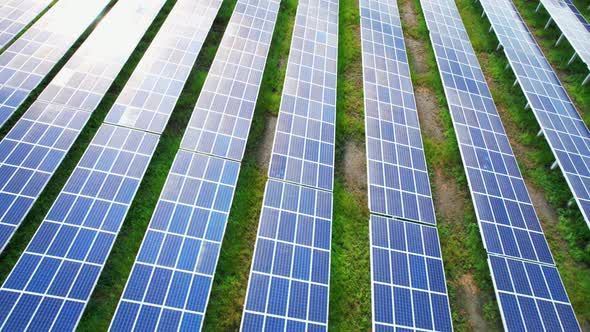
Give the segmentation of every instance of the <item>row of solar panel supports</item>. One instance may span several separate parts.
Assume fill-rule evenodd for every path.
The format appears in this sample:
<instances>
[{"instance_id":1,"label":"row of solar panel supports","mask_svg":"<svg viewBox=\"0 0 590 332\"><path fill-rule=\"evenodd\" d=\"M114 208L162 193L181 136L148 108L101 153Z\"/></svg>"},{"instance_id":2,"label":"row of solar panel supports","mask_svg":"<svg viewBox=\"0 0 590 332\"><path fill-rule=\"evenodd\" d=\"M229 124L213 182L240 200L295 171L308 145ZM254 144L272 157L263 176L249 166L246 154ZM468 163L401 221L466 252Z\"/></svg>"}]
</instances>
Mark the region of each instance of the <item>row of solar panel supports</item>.
<instances>
[{"instance_id":1,"label":"row of solar panel supports","mask_svg":"<svg viewBox=\"0 0 590 332\"><path fill-rule=\"evenodd\" d=\"M578 51L574 50L572 55L569 60L568 59L567 65L571 65L572 62L574 62L578 55ZM561 32L554 46L557 47L561 43L564 38L564 34L565 33ZM552 17L550 16L547 22L544 27L544 30L547 30L553 21ZM585 77L582 82L582 85L586 85L589 80L590 82L590 72L589 72ZM535 10L538 13L542 6L543 5L541 1L540 0ZM590 71L590 68L588 68L589 70Z\"/></svg>"}]
</instances>

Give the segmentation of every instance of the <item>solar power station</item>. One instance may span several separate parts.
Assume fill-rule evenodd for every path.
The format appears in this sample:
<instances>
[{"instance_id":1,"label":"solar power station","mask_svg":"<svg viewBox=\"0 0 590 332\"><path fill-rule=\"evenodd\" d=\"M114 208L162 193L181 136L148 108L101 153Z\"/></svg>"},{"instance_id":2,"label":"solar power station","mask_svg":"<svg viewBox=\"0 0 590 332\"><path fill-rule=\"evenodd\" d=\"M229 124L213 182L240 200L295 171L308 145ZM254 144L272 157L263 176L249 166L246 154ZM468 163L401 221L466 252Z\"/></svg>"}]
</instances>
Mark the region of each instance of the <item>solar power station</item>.
<instances>
[{"instance_id":1,"label":"solar power station","mask_svg":"<svg viewBox=\"0 0 590 332\"><path fill-rule=\"evenodd\" d=\"M477 217L487 253L505 329L511 331L576 331L580 329L556 267L530 198L490 92L456 6L452 0L422 0L421 2L455 130Z\"/></svg>"},{"instance_id":2,"label":"solar power station","mask_svg":"<svg viewBox=\"0 0 590 332\"><path fill-rule=\"evenodd\" d=\"M180 150L177 154L152 218L110 327L111 331L177 330L187 331L201 330L239 172L241 161L259 90L279 8L279 1L257 0L238 0L194 110ZM159 112L143 112L149 121L159 116ZM133 109L124 118L140 124L132 115L138 113ZM203 0L200 5L219 6L222 1L210 2ZM212 21L216 15L209 14ZM150 125L145 128L159 128Z\"/></svg>"},{"instance_id":3,"label":"solar power station","mask_svg":"<svg viewBox=\"0 0 590 332\"><path fill-rule=\"evenodd\" d=\"M577 56L585 63L590 71L590 25L584 17L570 0L540 0L537 11L543 6L549 14L550 18L545 27L545 30L553 21L561 31L561 35L558 38L556 45L558 45L562 40L565 37L575 51L568 63L569 64L574 61ZM590 79L590 74L589 72L582 84L586 84Z\"/></svg>"},{"instance_id":4,"label":"solar power station","mask_svg":"<svg viewBox=\"0 0 590 332\"><path fill-rule=\"evenodd\" d=\"M0 177L2 181L0 192L0 251L4 249L8 241L46 185L127 60L163 4L164 0L146 3L140 0L126 0L117 3L100 24L56 76L0 143ZM119 36L113 41L113 35Z\"/></svg>"},{"instance_id":5,"label":"solar power station","mask_svg":"<svg viewBox=\"0 0 590 332\"><path fill-rule=\"evenodd\" d=\"M0 128L38 85L41 81L72 46L76 40L93 21L109 2L108 0L91 0L87 1L67 0L62 0L57 3L6 50L0 56Z\"/></svg>"},{"instance_id":6,"label":"solar power station","mask_svg":"<svg viewBox=\"0 0 590 332\"><path fill-rule=\"evenodd\" d=\"M0 4L0 48L4 47L42 12L53 0L10 0Z\"/></svg>"},{"instance_id":7,"label":"solar power station","mask_svg":"<svg viewBox=\"0 0 590 332\"><path fill-rule=\"evenodd\" d=\"M497 36L511 67L528 102L526 107L531 108L541 128L540 134L542 133L556 158L553 168L559 165L589 227L590 221L590 132L549 63L548 63L532 35L510 0L484 0L480 2Z\"/></svg>"},{"instance_id":8,"label":"solar power station","mask_svg":"<svg viewBox=\"0 0 590 332\"><path fill-rule=\"evenodd\" d=\"M398 7L396 1L372 0L360 0L360 7L364 97L370 221L371 265L373 331L390 331L406 329L441 331L452 331L451 315L437 230L433 227L436 223L418 117Z\"/></svg>"},{"instance_id":9,"label":"solar power station","mask_svg":"<svg viewBox=\"0 0 590 332\"><path fill-rule=\"evenodd\" d=\"M339 6L337 0L304 0L298 2L286 73L269 169L269 179L266 186L242 318L241 331L327 331L328 317L332 208L332 191L333 184L338 38L338 14Z\"/></svg>"}]
</instances>

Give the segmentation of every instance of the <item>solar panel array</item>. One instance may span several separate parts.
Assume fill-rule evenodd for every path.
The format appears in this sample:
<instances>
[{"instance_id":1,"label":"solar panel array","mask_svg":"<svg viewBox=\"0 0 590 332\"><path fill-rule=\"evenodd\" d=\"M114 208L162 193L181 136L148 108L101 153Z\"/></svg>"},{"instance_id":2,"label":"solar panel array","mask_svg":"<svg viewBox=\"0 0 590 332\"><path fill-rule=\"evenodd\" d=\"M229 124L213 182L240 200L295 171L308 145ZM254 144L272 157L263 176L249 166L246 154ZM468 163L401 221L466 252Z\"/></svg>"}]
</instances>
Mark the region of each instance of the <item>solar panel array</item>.
<instances>
[{"instance_id":1,"label":"solar panel array","mask_svg":"<svg viewBox=\"0 0 590 332\"><path fill-rule=\"evenodd\" d=\"M338 43L338 15L339 5L337 0L309 0L299 1L295 21L269 169L269 178L266 187L245 302L241 327L243 331L327 331L328 317L332 207L332 198L334 158L336 87Z\"/></svg>"},{"instance_id":2,"label":"solar panel array","mask_svg":"<svg viewBox=\"0 0 590 332\"><path fill-rule=\"evenodd\" d=\"M45 186L78 136L80 132L103 97L139 41L163 5L164 0L147 2L139 0L128 0L117 3L99 25L51 82L0 143L0 178L2 182L0 190L0 251L2 250Z\"/></svg>"},{"instance_id":3,"label":"solar panel array","mask_svg":"<svg viewBox=\"0 0 590 332\"><path fill-rule=\"evenodd\" d=\"M70 48L78 38L110 1L106 0L79 1L75 0L63 0L58 2L7 49L0 56L0 125L1 127L23 102L26 98Z\"/></svg>"},{"instance_id":4,"label":"solar panel array","mask_svg":"<svg viewBox=\"0 0 590 332\"><path fill-rule=\"evenodd\" d=\"M0 5L0 48L4 47L19 33L39 15L52 1L50 0L9 0Z\"/></svg>"},{"instance_id":5,"label":"solar panel array","mask_svg":"<svg viewBox=\"0 0 590 332\"><path fill-rule=\"evenodd\" d=\"M369 208L371 212L431 224L436 224L418 118L397 5L383 1L361 1L361 25L363 56L365 113L365 122L369 194Z\"/></svg>"},{"instance_id":6,"label":"solar panel array","mask_svg":"<svg viewBox=\"0 0 590 332\"><path fill-rule=\"evenodd\" d=\"M303 5L300 15L296 18L292 43L275 136L269 171L269 177L332 191L333 182L336 98L337 50L338 34L337 14L329 7L330 1L325 6L320 2L307 1ZM333 6L337 8L337 2Z\"/></svg>"},{"instance_id":7,"label":"solar panel array","mask_svg":"<svg viewBox=\"0 0 590 332\"><path fill-rule=\"evenodd\" d=\"M221 122L221 127L206 126L206 134L221 139L232 133L236 118L242 127L233 133L242 135L245 144L265 65L279 8L279 1L259 0L239 0L235 8L197 102L180 150L177 154L147 231L110 327L111 331L178 330L200 330L206 309L237 180L242 153L227 155L228 150L204 150L203 145L195 145L196 129L202 119ZM220 100L226 100L228 105L220 104ZM211 105L210 100L219 101ZM227 157L237 157L237 161Z\"/></svg>"},{"instance_id":8,"label":"solar panel array","mask_svg":"<svg viewBox=\"0 0 590 332\"><path fill-rule=\"evenodd\" d=\"M530 331L554 329L537 329L536 321L540 315L543 319L549 319L550 314L544 302L539 305L539 314L530 299L521 297L531 294L522 289L504 286L514 280L514 284L526 283L527 274L523 268L503 269L496 264L499 259L514 265L524 265L532 271L552 271L546 277L549 288L561 289L560 310L571 312L563 316L563 322L569 327L579 327L559 276L529 195L480 66L462 22L457 8L452 0L421 0L422 5L429 31L461 153L482 236L494 278L505 328L511 331L525 330L522 321ZM543 279L534 274L529 276L531 283L542 283Z\"/></svg>"},{"instance_id":9,"label":"solar panel array","mask_svg":"<svg viewBox=\"0 0 590 332\"><path fill-rule=\"evenodd\" d=\"M67 304L72 297L76 300L76 308L64 313L57 308L49 312L39 309L36 314L19 307L18 302L7 302L14 307L5 324L9 324L11 317L18 317L25 325L28 320L42 320L48 324L56 320L68 325L63 329L70 330L75 326L98 278L159 140L159 135L135 128L128 128L107 124L103 124L68 181L19 262L9 277L14 283L7 282L2 288L6 298L15 297L11 291L22 291L41 297L63 297ZM172 99L158 106L158 113L170 115L203 42L220 6L222 1L205 1L180 0L172 10L107 117L112 118L112 112L119 112L124 100L137 89L137 83L158 75L172 85L168 77L173 77L180 88L167 90L166 97ZM70 263L79 261L82 265L92 263L87 273L83 268L78 275L75 269L66 275L56 270L39 277L72 290L62 293L45 293L43 289L30 289L17 286L28 282L24 279L31 275L30 269L35 269L28 256L37 254L48 255L54 260ZM147 94L156 95L160 85L156 84L141 90ZM167 72L162 75L162 67L155 64L167 61ZM40 261L36 265L41 267L44 262ZM168 117L162 119L164 126ZM151 113L143 113L150 117Z\"/></svg>"},{"instance_id":10,"label":"solar panel array","mask_svg":"<svg viewBox=\"0 0 590 332\"><path fill-rule=\"evenodd\" d=\"M540 0L540 2L550 15L551 19L557 24L562 33L572 46L577 54L586 65L590 67L590 25L574 5L571 0Z\"/></svg>"},{"instance_id":11,"label":"solar panel array","mask_svg":"<svg viewBox=\"0 0 590 332\"><path fill-rule=\"evenodd\" d=\"M102 126L35 235L0 290L1 318L0 329L8 331L37 330L52 329L62 331L73 330L91 293L127 210L136 191L158 141L158 136L120 127Z\"/></svg>"},{"instance_id":12,"label":"solar panel array","mask_svg":"<svg viewBox=\"0 0 590 332\"><path fill-rule=\"evenodd\" d=\"M369 208L371 213L370 226L373 329L377 331L388 331L408 329L452 331L452 325L439 239L436 228L422 224L436 225L436 223L418 117L398 7L395 1L373 0L361 0L360 4L366 143L368 166Z\"/></svg>"},{"instance_id":13,"label":"solar panel array","mask_svg":"<svg viewBox=\"0 0 590 332\"><path fill-rule=\"evenodd\" d=\"M481 3L503 48L507 58L526 98L562 171L586 221L590 228L590 132L580 116L564 88L530 32L510 0L482 0Z\"/></svg>"}]
</instances>

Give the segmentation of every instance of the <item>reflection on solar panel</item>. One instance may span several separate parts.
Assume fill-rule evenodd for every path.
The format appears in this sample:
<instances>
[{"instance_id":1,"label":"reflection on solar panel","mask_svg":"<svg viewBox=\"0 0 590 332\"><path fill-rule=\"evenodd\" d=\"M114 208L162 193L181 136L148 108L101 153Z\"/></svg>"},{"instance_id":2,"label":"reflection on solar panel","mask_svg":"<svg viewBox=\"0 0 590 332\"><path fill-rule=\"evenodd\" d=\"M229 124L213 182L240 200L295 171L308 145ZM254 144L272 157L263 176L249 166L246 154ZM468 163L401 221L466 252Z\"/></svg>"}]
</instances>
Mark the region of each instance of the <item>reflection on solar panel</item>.
<instances>
[{"instance_id":1,"label":"reflection on solar panel","mask_svg":"<svg viewBox=\"0 0 590 332\"><path fill-rule=\"evenodd\" d=\"M235 148L245 143L265 64L279 7L279 1L259 0L239 0L231 17L196 106L181 148L192 147L195 151L179 150L136 260L122 297L110 327L112 331L141 331L158 329L173 330L200 330L206 309L239 171L242 150L237 154ZM223 122L221 128L207 126L203 133L222 140L225 135L231 133L236 120L241 123L239 132L244 141L232 141L233 149L220 151L218 144L213 151L204 149L202 143L195 145L201 132L198 128L201 119ZM210 105L204 110L209 98L239 101L223 107ZM237 162L225 157L239 158Z\"/></svg>"},{"instance_id":2,"label":"reflection on solar panel","mask_svg":"<svg viewBox=\"0 0 590 332\"><path fill-rule=\"evenodd\" d=\"M161 134L165 127L207 35L221 4L221 0L202 0L198 1L182 1L178 2L146 52L106 118L105 122L153 132Z\"/></svg>"},{"instance_id":3,"label":"reflection on solar panel","mask_svg":"<svg viewBox=\"0 0 590 332\"><path fill-rule=\"evenodd\" d=\"M575 50L574 57L569 61L572 62L576 54L580 57L585 64L590 68L590 25L570 0L540 0L539 6L543 5L550 15L550 21L547 26L553 19L563 34L558 38L558 44L564 36Z\"/></svg>"},{"instance_id":4,"label":"reflection on solar panel","mask_svg":"<svg viewBox=\"0 0 590 332\"><path fill-rule=\"evenodd\" d=\"M369 203L370 212L389 216L393 219L371 214L370 225L373 327L374 331L389 331L407 329L453 331L439 240L436 228L415 223L436 224L434 211L413 90L398 7L396 1L372 0L360 0L360 5L367 158L368 165Z\"/></svg>"},{"instance_id":5,"label":"reflection on solar panel","mask_svg":"<svg viewBox=\"0 0 590 332\"><path fill-rule=\"evenodd\" d=\"M449 1L425 1L423 6L431 34L431 38L460 148L485 246L488 252L552 264L553 260L524 182L484 77L454 4Z\"/></svg>"},{"instance_id":6,"label":"reflection on solar panel","mask_svg":"<svg viewBox=\"0 0 590 332\"><path fill-rule=\"evenodd\" d=\"M242 331L274 331L290 330L327 331L331 235L332 203L332 193L315 189L277 181L269 180L267 184L247 293L242 324Z\"/></svg>"},{"instance_id":7,"label":"reflection on solar panel","mask_svg":"<svg viewBox=\"0 0 590 332\"><path fill-rule=\"evenodd\" d=\"M0 5L0 49L5 46L19 33L29 24L50 4L52 0L9 0Z\"/></svg>"},{"instance_id":8,"label":"reflection on solar panel","mask_svg":"<svg viewBox=\"0 0 590 332\"><path fill-rule=\"evenodd\" d=\"M333 171L334 155L335 117L339 5L337 0L299 0L296 17L270 165L269 174L254 252L241 326L242 331L327 331L331 237Z\"/></svg>"},{"instance_id":9,"label":"reflection on solar panel","mask_svg":"<svg viewBox=\"0 0 590 332\"><path fill-rule=\"evenodd\" d=\"M130 204L158 141L158 136L130 129L111 126L102 126L30 243L0 290L0 329L8 331L43 330L69 331L74 329L96 282Z\"/></svg>"},{"instance_id":10,"label":"reflection on solar panel","mask_svg":"<svg viewBox=\"0 0 590 332\"><path fill-rule=\"evenodd\" d=\"M549 64L510 0L480 0L482 5L503 48L507 58L528 101L528 106L532 109L546 139L565 177L587 223L590 228L590 133L552 68Z\"/></svg>"},{"instance_id":11,"label":"reflection on solar panel","mask_svg":"<svg viewBox=\"0 0 590 332\"><path fill-rule=\"evenodd\" d=\"M134 330L139 331L156 330L199 330L203 319L232 200L239 170L239 162L232 161L181 150L176 157L151 221L110 329L115 331Z\"/></svg>"},{"instance_id":12,"label":"reflection on solar panel","mask_svg":"<svg viewBox=\"0 0 590 332\"><path fill-rule=\"evenodd\" d=\"M62 0L57 3L6 50L0 56L0 127L9 118L25 99L69 49L84 31L109 2L108 0L92 0L88 1L68 0Z\"/></svg>"},{"instance_id":13,"label":"reflection on solar panel","mask_svg":"<svg viewBox=\"0 0 590 332\"><path fill-rule=\"evenodd\" d=\"M181 144L181 148L188 150L241 161L244 151L256 102L275 22L279 2L274 0L254 1L238 1L232 18L234 23L225 31L224 40L220 45L203 87L187 129Z\"/></svg>"},{"instance_id":14,"label":"reflection on solar panel","mask_svg":"<svg viewBox=\"0 0 590 332\"><path fill-rule=\"evenodd\" d=\"M503 313L503 319L506 329L510 331L582 331L576 318L558 272L555 267L490 255L488 261L493 278L499 304Z\"/></svg>"},{"instance_id":15,"label":"reflection on solar panel","mask_svg":"<svg viewBox=\"0 0 590 332\"><path fill-rule=\"evenodd\" d=\"M98 104L136 46L163 4L164 0L146 2L141 0L130 0L117 3L94 31L7 135L0 143L0 177L2 185L0 192L0 251L2 250L28 211L43 189L84 126ZM113 34L119 37L113 39Z\"/></svg>"},{"instance_id":16,"label":"reflection on solar panel","mask_svg":"<svg viewBox=\"0 0 590 332\"><path fill-rule=\"evenodd\" d=\"M72 291L83 292L84 296L75 297L64 294L44 294L45 291L14 287L8 282L3 288L22 290L34 295L65 298L66 302L74 297L76 308L66 316L57 308L53 311L40 311L44 317L37 317L33 310L31 314L11 300L6 305L15 307L6 318L6 326L11 326L10 317L25 317L24 325L30 316L34 320L42 320L48 324L57 319L65 330L73 329L95 285L133 198L155 149L159 136L135 129L104 124L100 127L96 136L58 198L24 255L24 263L30 260L27 255L48 255L57 262L64 259L66 264L73 261L90 262L90 272L72 276L55 272L47 276L52 283L68 288L73 285ZM167 91L166 98L171 99L159 106L157 112L169 115L177 100L203 42L220 6L222 1L205 1L180 0L171 11L159 32L118 99L123 100L147 77L161 74L162 66L154 65L159 62L167 61L167 68L180 87ZM20 283L26 283L23 277L28 275L26 268L34 268L28 265L17 265L8 279ZM149 95L157 95L159 83L141 90ZM120 111L121 102L117 101L109 114ZM205 190L206 199L200 198L199 203L208 202L210 192ZM151 113L147 112L141 115L152 119ZM167 73L162 79L170 85ZM164 127L168 118L160 119ZM4 295L12 300L15 295ZM222 193L216 199L222 200ZM191 46L190 51L182 52Z\"/></svg>"},{"instance_id":17,"label":"reflection on solar panel","mask_svg":"<svg viewBox=\"0 0 590 332\"><path fill-rule=\"evenodd\" d=\"M421 0L424 12L461 153L481 232L488 255L505 328L510 331L550 331L563 330L559 325L561 319L564 330L580 330L561 281L531 201L478 61L465 30L455 3L451 0ZM552 299L561 302L553 309ZM560 320L555 313L555 308L559 312ZM505 265L510 265L510 275ZM531 285L534 293L535 300L530 290ZM504 258L495 255L509 256ZM547 292L548 286L552 295ZM513 258L530 261L525 262Z\"/></svg>"},{"instance_id":18,"label":"reflection on solar panel","mask_svg":"<svg viewBox=\"0 0 590 332\"><path fill-rule=\"evenodd\" d=\"M368 163L369 207L371 212L432 224L436 224L415 102L398 10L395 3L378 0L362 0L361 5L361 26L363 57L366 141Z\"/></svg>"},{"instance_id":19,"label":"reflection on solar panel","mask_svg":"<svg viewBox=\"0 0 590 332\"><path fill-rule=\"evenodd\" d=\"M375 325L375 330L388 330L399 327L441 331L452 331L450 312L437 228L373 215L370 222L372 273L372 281L374 298L373 309Z\"/></svg>"},{"instance_id":20,"label":"reflection on solar panel","mask_svg":"<svg viewBox=\"0 0 590 332\"><path fill-rule=\"evenodd\" d=\"M278 121L270 164L269 177L327 190L332 190L334 154L336 99L336 88L338 33L338 1L305 1L299 9L295 23L286 77L284 84Z\"/></svg>"}]
</instances>

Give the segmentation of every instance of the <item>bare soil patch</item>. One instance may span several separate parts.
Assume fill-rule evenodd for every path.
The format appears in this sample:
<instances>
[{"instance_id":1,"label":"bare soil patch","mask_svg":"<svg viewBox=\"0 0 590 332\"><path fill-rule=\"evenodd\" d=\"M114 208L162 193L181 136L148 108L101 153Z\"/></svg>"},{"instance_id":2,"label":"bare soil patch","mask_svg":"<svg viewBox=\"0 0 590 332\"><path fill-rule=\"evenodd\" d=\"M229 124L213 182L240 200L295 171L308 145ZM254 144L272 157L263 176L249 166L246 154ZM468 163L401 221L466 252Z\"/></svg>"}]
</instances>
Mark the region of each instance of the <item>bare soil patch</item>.
<instances>
[{"instance_id":1,"label":"bare soil patch","mask_svg":"<svg viewBox=\"0 0 590 332\"><path fill-rule=\"evenodd\" d=\"M465 305L466 314L468 315L470 328L474 331L488 331L492 330L483 317L483 305L481 301L480 290L476 285L472 274L464 274L459 279L458 296L463 299L462 301Z\"/></svg>"},{"instance_id":2,"label":"bare soil patch","mask_svg":"<svg viewBox=\"0 0 590 332\"><path fill-rule=\"evenodd\" d=\"M367 189L367 180L366 176L367 172L366 165L366 159L365 148L357 143L352 141L346 143L343 161L343 168L344 178L347 184L347 188L356 193L366 193Z\"/></svg>"},{"instance_id":3,"label":"bare soil patch","mask_svg":"<svg viewBox=\"0 0 590 332\"><path fill-rule=\"evenodd\" d=\"M256 163L265 173L268 169L268 168L272 151L275 130L277 122L277 116L270 114L266 116L266 124L263 135L262 139L257 148L256 157Z\"/></svg>"},{"instance_id":4,"label":"bare soil patch","mask_svg":"<svg viewBox=\"0 0 590 332\"><path fill-rule=\"evenodd\" d=\"M409 25L415 28L418 24L416 12L414 5L412 1L401 1L402 3L400 8L399 8L402 19L405 22Z\"/></svg>"},{"instance_id":5,"label":"bare soil patch","mask_svg":"<svg viewBox=\"0 0 590 332\"><path fill-rule=\"evenodd\" d=\"M415 92L416 103L422 132L424 136L432 140L441 141L445 139L442 125L440 122L439 112L440 108L437 101L436 95L431 91L423 87L416 87Z\"/></svg>"},{"instance_id":6,"label":"bare soil patch","mask_svg":"<svg viewBox=\"0 0 590 332\"><path fill-rule=\"evenodd\" d=\"M421 42L414 39L410 37L411 38L405 38L407 48L410 52L411 56L411 63L415 69L415 73L419 75L426 73L429 69L426 50L424 46Z\"/></svg>"}]
</instances>

